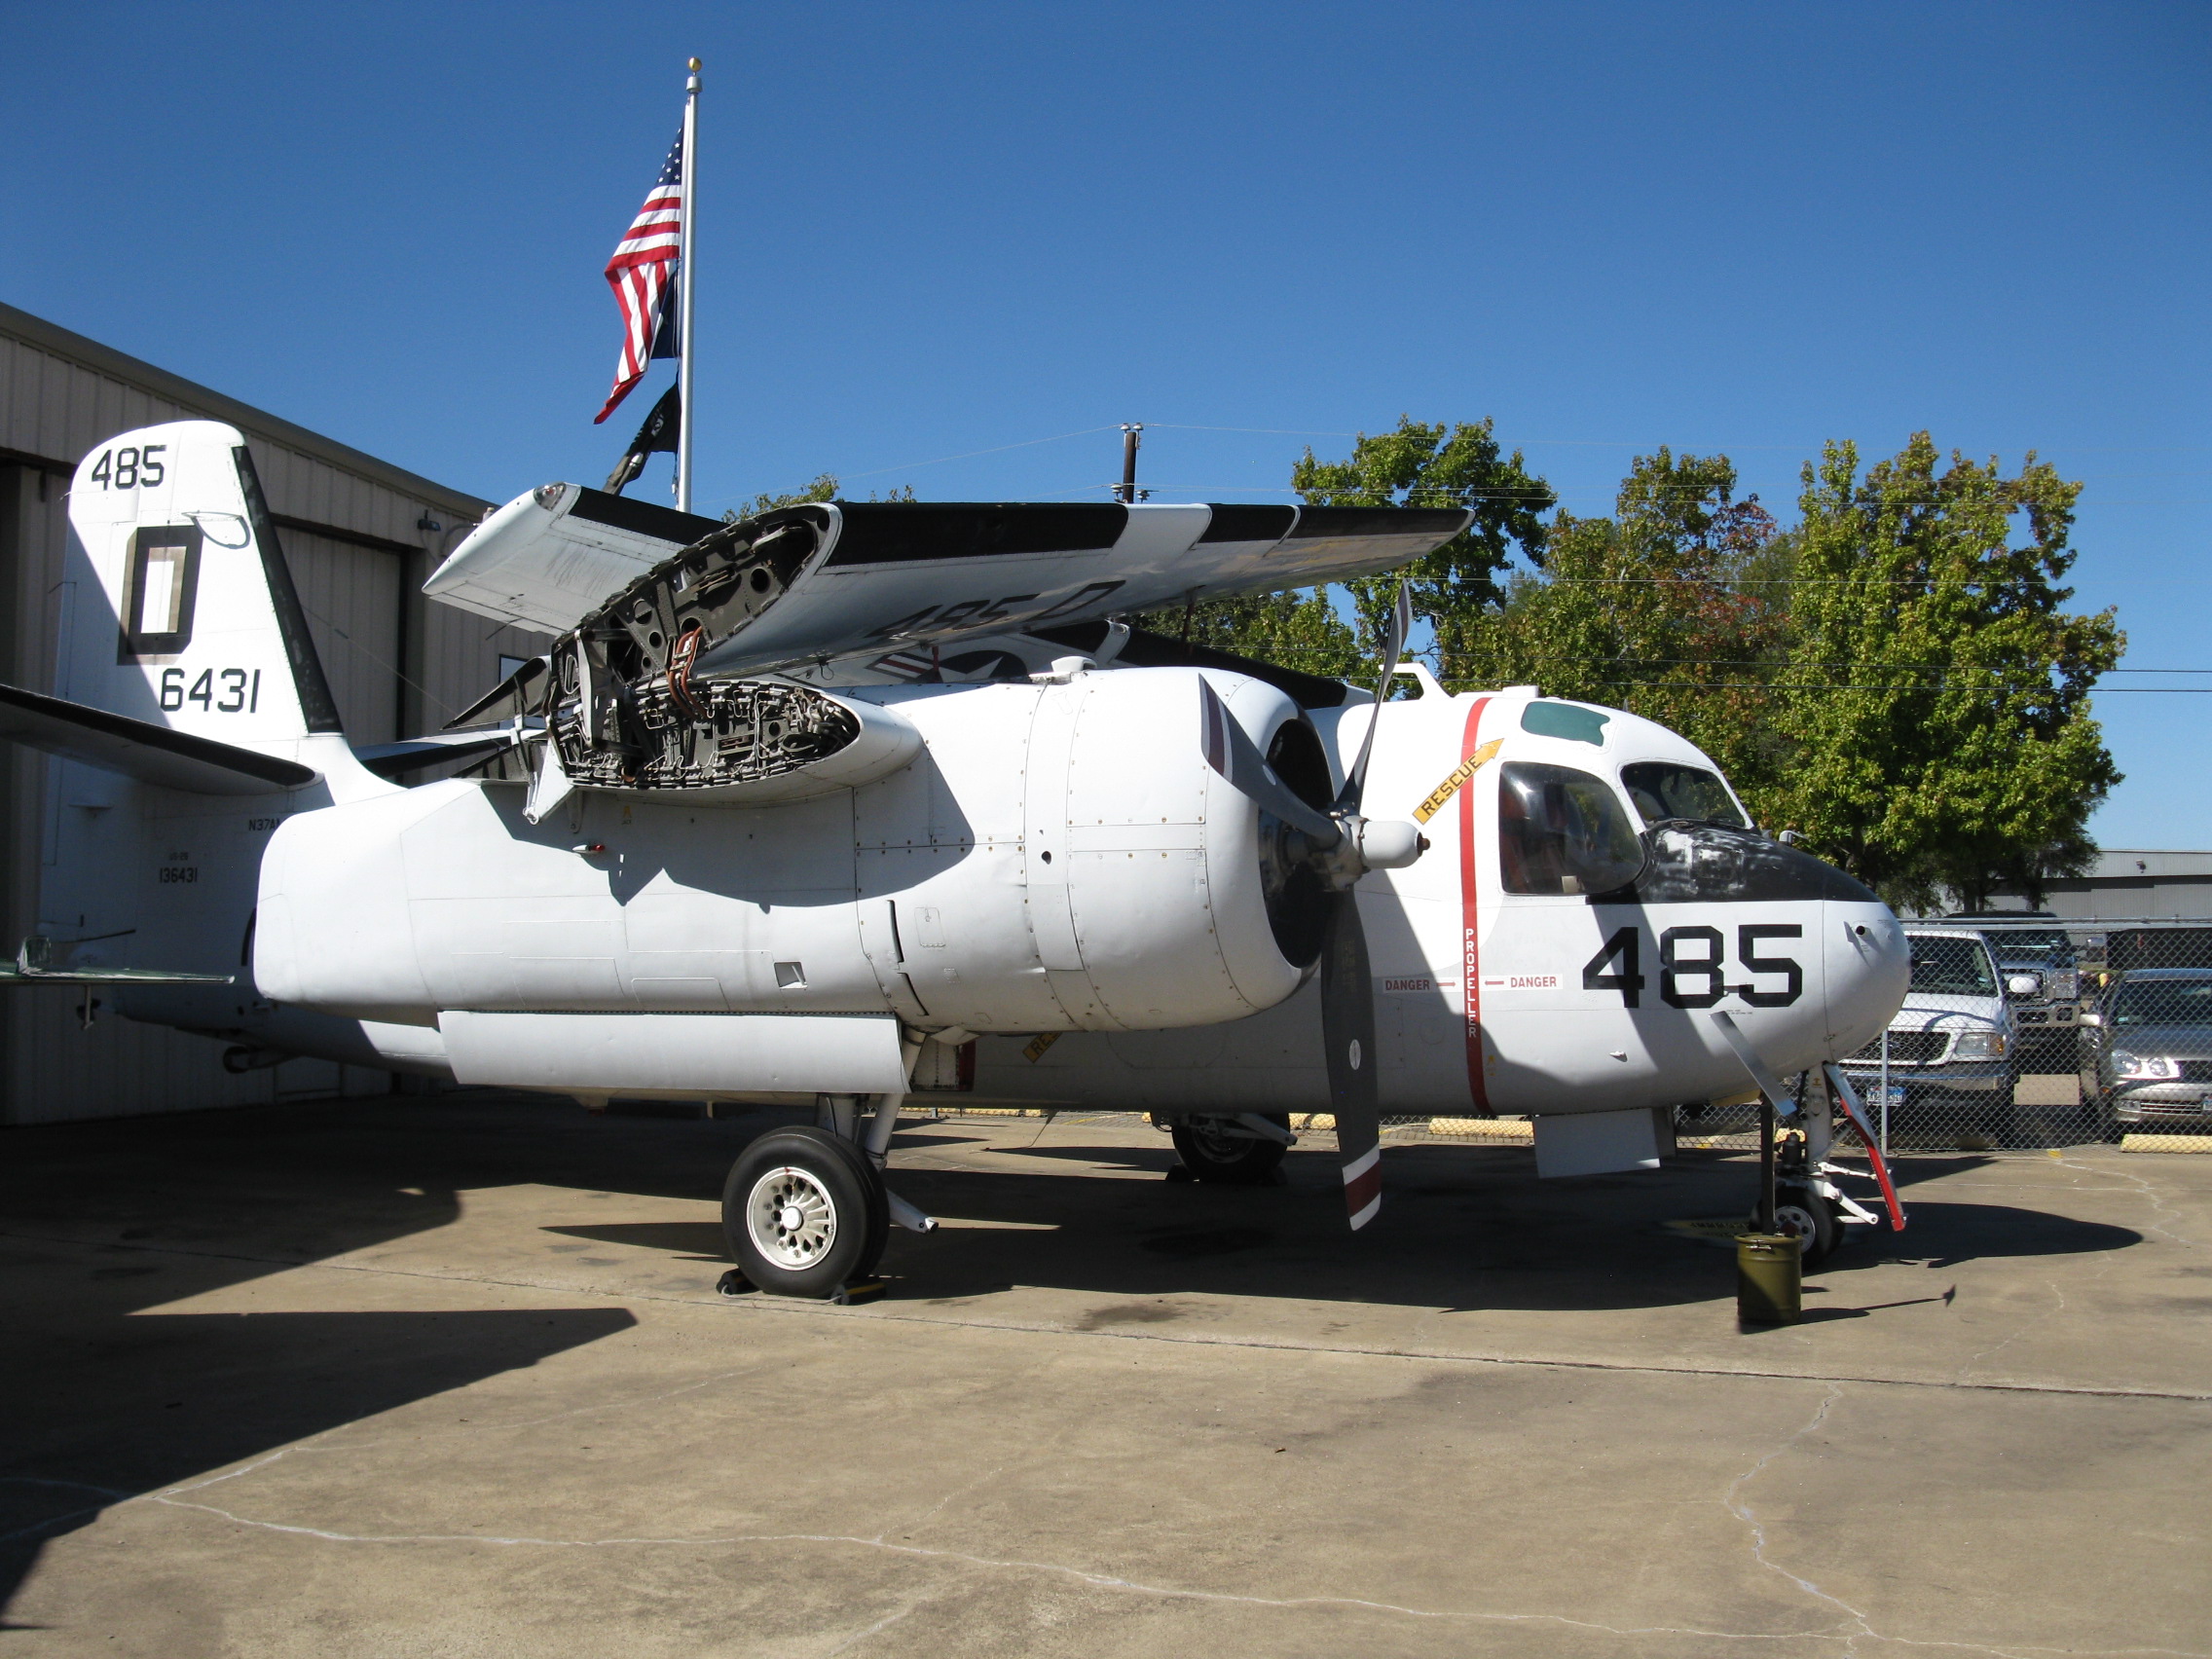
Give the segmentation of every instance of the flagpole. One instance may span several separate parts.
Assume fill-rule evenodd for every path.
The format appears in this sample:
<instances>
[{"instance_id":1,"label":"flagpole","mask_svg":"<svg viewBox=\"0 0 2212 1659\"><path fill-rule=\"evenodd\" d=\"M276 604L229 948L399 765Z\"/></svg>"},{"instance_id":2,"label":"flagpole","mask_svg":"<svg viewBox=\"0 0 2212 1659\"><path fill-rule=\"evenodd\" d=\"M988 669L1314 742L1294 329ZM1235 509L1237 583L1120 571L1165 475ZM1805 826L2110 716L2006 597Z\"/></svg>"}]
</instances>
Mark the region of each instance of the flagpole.
<instances>
[{"instance_id":1,"label":"flagpole","mask_svg":"<svg viewBox=\"0 0 2212 1659\"><path fill-rule=\"evenodd\" d=\"M677 469L677 509L688 513L692 508L694 214L697 190L696 139L701 59L689 58L683 122L682 197L680 247L679 291L679 421Z\"/></svg>"}]
</instances>

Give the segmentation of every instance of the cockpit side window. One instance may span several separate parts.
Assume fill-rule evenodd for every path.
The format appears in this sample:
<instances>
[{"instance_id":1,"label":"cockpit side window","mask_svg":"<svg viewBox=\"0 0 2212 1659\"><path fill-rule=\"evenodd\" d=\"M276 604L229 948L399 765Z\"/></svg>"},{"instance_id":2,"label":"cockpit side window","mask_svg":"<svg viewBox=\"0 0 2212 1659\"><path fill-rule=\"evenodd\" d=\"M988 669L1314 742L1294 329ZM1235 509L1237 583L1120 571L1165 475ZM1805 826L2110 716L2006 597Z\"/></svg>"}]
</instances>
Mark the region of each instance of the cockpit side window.
<instances>
[{"instance_id":1,"label":"cockpit side window","mask_svg":"<svg viewBox=\"0 0 2212 1659\"><path fill-rule=\"evenodd\" d=\"M1674 762L1636 762L1622 767L1623 785L1647 828L1667 819L1683 819L1749 828L1748 822L1716 773Z\"/></svg>"},{"instance_id":2,"label":"cockpit side window","mask_svg":"<svg viewBox=\"0 0 2212 1659\"><path fill-rule=\"evenodd\" d=\"M1635 881L1643 864L1643 848L1627 813L1611 790L1598 777L1570 768L1531 762L1508 762L1499 770L1498 822L1501 882L1507 894L1571 896L1612 892Z\"/></svg>"}]
</instances>

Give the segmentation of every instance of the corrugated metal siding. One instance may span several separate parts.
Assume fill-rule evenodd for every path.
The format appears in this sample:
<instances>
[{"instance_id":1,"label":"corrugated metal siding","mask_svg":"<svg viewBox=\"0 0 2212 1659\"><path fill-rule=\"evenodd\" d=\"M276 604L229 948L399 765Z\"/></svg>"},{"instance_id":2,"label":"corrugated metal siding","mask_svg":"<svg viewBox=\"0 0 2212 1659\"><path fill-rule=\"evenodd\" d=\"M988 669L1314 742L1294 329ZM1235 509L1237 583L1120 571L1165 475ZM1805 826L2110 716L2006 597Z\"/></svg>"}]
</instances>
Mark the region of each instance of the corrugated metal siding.
<instances>
[{"instance_id":1,"label":"corrugated metal siding","mask_svg":"<svg viewBox=\"0 0 2212 1659\"><path fill-rule=\"evenodd\" d=\"M186 400L190 387L151 369L163 391L134 384L112 364L77 360L46 340L25 338L0 316L0 449L71 465L100 442L133 426L185 418L225 419L244 430L274 514L423 549L409 556L291 529L278 533L350 740L366 745L436 728L496 682L499 655L535 655L545 639L423 601L418 585L487 505L459 492L401 488L336 455L315 455L295 427L281 440L212 392L207 406ZM255 1103L310 1094L384 1092L386 1074L305 1060L237 1077L222 1069L220 1043L112 1017L82 1026L79 992L35 990L0 994L0 1122L21 1124ZM5 611L0 613L0 679L38 689L55 688L53 596L63 565L67 477L0 459L0 558L8 560ZM0 746L0 835L6 838L3 952L34 927L41 847L65 830L49 788L54 763L9 745Z\"/></svg>"}]
</instances>

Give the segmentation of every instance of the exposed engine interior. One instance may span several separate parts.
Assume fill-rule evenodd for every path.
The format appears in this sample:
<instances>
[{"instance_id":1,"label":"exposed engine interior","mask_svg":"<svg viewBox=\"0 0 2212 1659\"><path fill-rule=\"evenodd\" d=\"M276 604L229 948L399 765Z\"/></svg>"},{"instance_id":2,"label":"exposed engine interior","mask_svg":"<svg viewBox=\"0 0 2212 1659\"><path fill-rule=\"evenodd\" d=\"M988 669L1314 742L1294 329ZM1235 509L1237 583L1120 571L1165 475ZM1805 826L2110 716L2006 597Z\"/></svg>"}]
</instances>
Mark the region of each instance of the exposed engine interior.
<instances>
[{"instance_id":1,"label":"exposed engine interior","mask_svg":"<svg viewBox=\"0 0 2212 1659\"><path fill-rule=\"evenodd\" d=\"M834 755L858 736L858 721L836 701L801 685L780 681L693 679L692 667L701 653L749 624L783 594L829 531L827 513L799 506L725 525L659 564L556 642L547 659L534 660L454 723L535 714L546 720L567 774L580 785L608 788L685 790L757 782Z\"/></svg>"},{"instance_id":2,"label":"exposed engine interior","mask_svg":"<svg viewBox=\"0 0 2212 1659\"><path fill-rule=\"evenodd\" d=\"M796 769L843 750L859 733L859 723L850 712L820 692L792 682L758 679L688 683L680 671L666 671L587 697L577 682L578 651L571 647L556 652L554 706L549 722L568 775L580 785L608 788L686 790L756 782Z\"/></svg>"}]
</instances>

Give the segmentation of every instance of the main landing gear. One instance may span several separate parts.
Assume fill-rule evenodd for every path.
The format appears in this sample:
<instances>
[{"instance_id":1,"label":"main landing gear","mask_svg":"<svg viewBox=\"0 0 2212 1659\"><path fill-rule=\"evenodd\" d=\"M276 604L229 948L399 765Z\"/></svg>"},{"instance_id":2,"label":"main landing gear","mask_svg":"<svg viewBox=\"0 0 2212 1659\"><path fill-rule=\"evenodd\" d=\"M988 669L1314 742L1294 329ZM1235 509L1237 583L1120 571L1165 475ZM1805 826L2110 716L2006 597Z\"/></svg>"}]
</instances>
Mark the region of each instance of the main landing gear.
<instances>
[{"instance_id":1,"label":"main landing gear","mask_svg":"<svg viewBox=\"0 0 2212 1659\"><path fill-rule=\"evenodd\" d=\"M1200 1116L1173 1121L1168 1124L1176 1151L1191 1173L1198 1180L1211 1184L1256 1186L1272 1184L1289 1147L1295 1143L1287 1114L1237 1114L1227 1116Z\"/></svg>"},{"instance_id":2,"label":"main landing gear","mask_svg":"<svg viewBox=\"0 0 2212 1659\"><path fill-rule=\"evenodd\" d=\"M774 1129L751 1142L734 1162L722 1191L722 1228L729 1251L737 1264L737 1283L724 1278L725 1291L750 1287L779 1295L817 1299L839 1298L876 1272L893 1224L926 1234L937 1222L887 1190L882 1171L903 1096L878 1095L868 1118L861 1118L859 1096L821 1096L816 1126Z\"/></svg>"},{"instance_id":3,"label":"main landing gear","mask_svg":"<svg viewBox=\"0 0 2212 1659\"><path fill-rule=\"evenodd\" d=\"M886 1245L889 1228L887 1194L881 1176L859 1147L817 1128L794 1127L768 1132L751 1143L734 1163L724 1187L722 1208L725 1238L745 1281L759 1289L782 1295L823 1298L874 1272Z\"/></svg>"}]
</instances>

